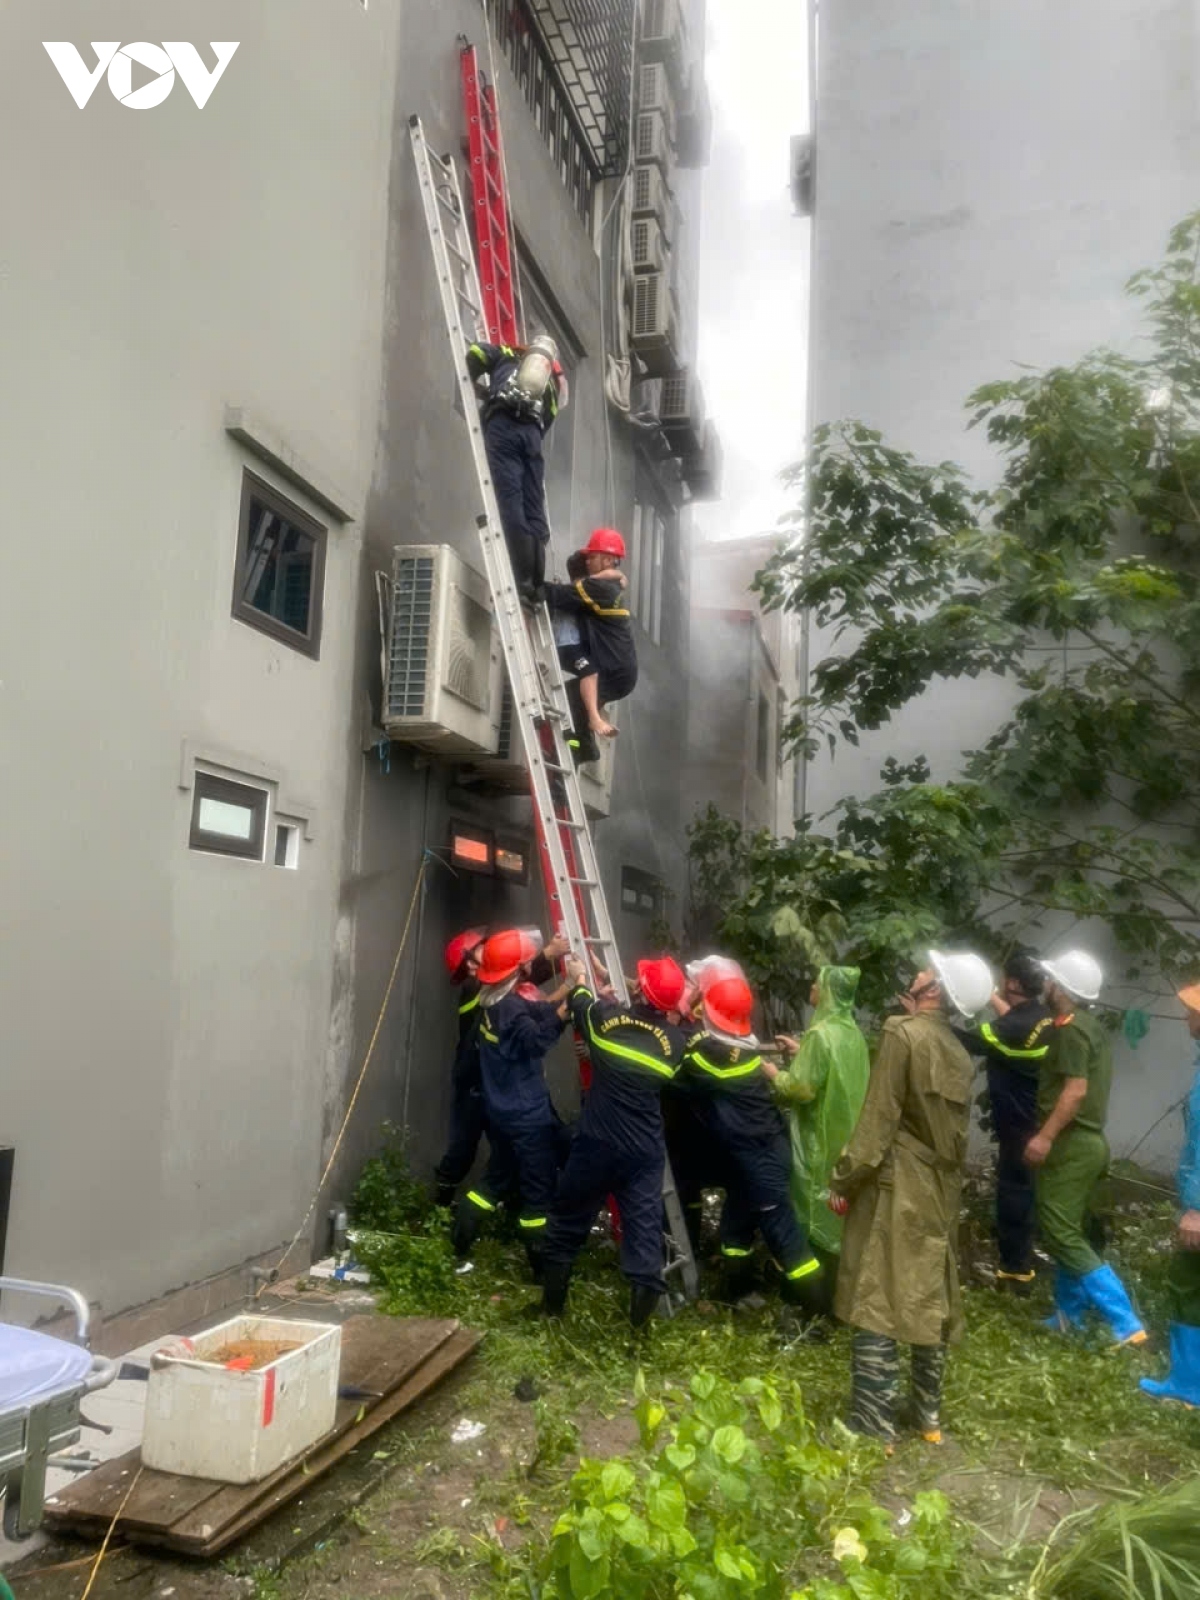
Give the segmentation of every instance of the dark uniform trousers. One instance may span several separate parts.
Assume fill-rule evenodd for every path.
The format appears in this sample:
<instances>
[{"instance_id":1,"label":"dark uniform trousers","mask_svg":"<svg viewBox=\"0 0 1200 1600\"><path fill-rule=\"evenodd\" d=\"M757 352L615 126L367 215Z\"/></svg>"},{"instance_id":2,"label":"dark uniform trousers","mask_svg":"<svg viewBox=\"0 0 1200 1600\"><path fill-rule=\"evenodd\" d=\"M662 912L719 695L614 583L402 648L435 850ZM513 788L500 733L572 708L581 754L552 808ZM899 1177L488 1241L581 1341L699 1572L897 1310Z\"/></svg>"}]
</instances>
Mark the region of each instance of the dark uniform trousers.
<instances>
[{"instance_id":1,"label":"dark uniform trousers","mask_svg":"<svg viewBox=\"0 0 1200 1600\"><path fill-rule=\"evenodd\" d=\"M520 1226L524 1243L536 1250L541 1247L562 1161L569 1142L569 1133L561 1122L555 1121L531 1128L489 1131L492 1153L482 1181L468 1192L467 1199L480 1210L493 1213L520 1187Z\"/></svg>"},{"instance_id":2,"label":"dark uniform trousers","mask_svg":"<svg viewBox=\"0 0 1200 1600\"><path fill-rule=\"evenodd\" d=\"M621 1269L631 1284L662 1294L666 1292L663 1268L662 1188L664 1157L663 1145L619 1148L612 1143L581 1132L577 1135L560 1182L547 1233L544 1261L569 1268L582 1248L609 1193L617 1199L621 1220Z\"/></svg>"},{"instance_id":3,"label":"dark uniform trousers","mask_svg":"<svg viewBox=\"0 0 1200 1600\"><path fill-rule=\"evenodd\" d=\"M435 1170L435 1180L440 1190L455 1189L471 1171L485 1128L485 1112L478 1066L476 1062L469 1064L455 1064L452 1075L452 1097L449 1134L446 1149Z\"/></svg>"},{"instance_id":4,"label":"dark uniform trousers","mask_svg":"<svg viewBox=\"0 0 1200 1600\"><path fill-rule=\"evenodd\" d=\"M726 1192L727 1196L721 1219L720 1232L722 1254L728 1259L750 1256L756 1231L761 1233L769 1251L789 1280L816 1274L820 1269L792 1207L789 1190L790 1146L785 1133L762 1144L730 1145L724 1154L727 1165Z\"/></svg>"},{"instance_id":5,"label":"dark uniform trousers","mask_svg":"<svg viewBox=\"0 0 1200 1600\"><path fill-rule=\"evenodd\" d=\"M1038 1130L1037 1100L1038 1082L1034 1075L991 1064L986 1075L998 1147L996 1203L996 1229L1001 1268L1008 1273L1023 1274L1031 1269L1036 1221L1033 1171L1024 1160L1025 1147Z\"/></svg>"},{"instance_id":6,"label":"dark uniform trousers","mask_svg":"<svg viewBox=\"0 0 1200 1600\"><path fill-rule=\"evenodd\" d=\"M500 408L490 415L484 425L484 437L503 528L517 585L541 586L545 578L546 551L551 536L546 513L543 432L540 423L531 418L520 418Z\"/></svg>"}]
</instances>

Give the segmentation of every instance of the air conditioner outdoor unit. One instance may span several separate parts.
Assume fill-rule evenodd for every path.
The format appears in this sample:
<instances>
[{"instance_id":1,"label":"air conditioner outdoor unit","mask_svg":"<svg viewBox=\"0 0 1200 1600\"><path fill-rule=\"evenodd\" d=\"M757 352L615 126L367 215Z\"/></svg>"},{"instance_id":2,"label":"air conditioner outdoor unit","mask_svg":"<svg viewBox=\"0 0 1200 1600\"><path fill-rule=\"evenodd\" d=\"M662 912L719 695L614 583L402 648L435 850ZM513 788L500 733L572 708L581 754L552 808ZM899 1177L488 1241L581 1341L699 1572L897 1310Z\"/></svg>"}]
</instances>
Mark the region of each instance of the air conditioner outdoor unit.
<instances>
[{"instance_id":1,"label":"air conditioner outdoor unit","mask_svg":"<svg viewBox=\"0 0 1200 1600\"><path fill-rule=\"evenodd\" d=\"M668 245L661 226L657 219L649 217L633 219L631 227L632 262L635 272L655 270L665 272L669 266L670 254Z\"/></svg>"},{"instance_id":2,"label":"air conditioner outdoor unit","mask_svg":"<svg viewBox=\"0 0 1200 1600\"><path fill-rule=\"evenodd\" d=\"M654 163L635 166L633 173L633 216L648 216L657 219L668 242L675 238L676 209L672 193L661 168Z\"/></svg>"},{"instance_id":3,"label":"air conditioner outdoor unit","mask_svg":"<svg viewBox=\"0 0 1200 1600\"><path fill-rule=\"evenodd\" d=\"M478 772L500 787L517 792L528 793L529 783L520 734L514 723L511 691L506 681L504 685L501 724L496 752L475 764ZM601 741L602 748L601 761L579 768L580 787L585 809L591 818L606 817L610 812L616 740ZM611 707L610 721L619 723L619 707Z\"/></svg>"},{"instance_id":4,"label":"air conditioner outdoor unit","mask_svg":"<svg viewBox=\"0 0 1200 1600\"><path fill-rule=\"evenodd\" d=\"M675 302L667 274L663 272L645 272L634 279L633 312L630 345L639 357L649 377L666 377L678 370L678 320Z\"/></svg>"},{"instance_id":5,"label":"air conditioner outdoor unit","mask_svg":"<svg viewBox=\"0 0 1200 1600\"><path fill-rule=\"evenodd\" d=\"M637 163L654 162L666 171L673 161L672 143L665 114L658 109L639 113L636 119L634 153Z\"/></svg>"},{"instance_id":6,"label":"air conditioner outdoor unit","mask_svg":"<svg viewBox=\"0 0 1200 1600\"><path fill-rule=\"evenodd\" d=\"M502 655L486 580L448 545L397 546L394 554L383 724L390 739L416 744L432 751L456 756L495 752L498 744L504 676Z\"/></svg>"},{"instance_id":7,"label":"air conditioner outdoor unit","mask_svg":"<svg viewBox=\"0 0 1200 1600\"><path fill-rule=\"evenodd\" d=\"M664 378L660 414L663 429L678 454L685 456L697 454L701 449L704 433L704 400L701 385L693 370L686 367L679 372Z\"/></svg>"},{"instance_id":8,"label":"air conditioner outdoor unit","mask_svg":"<svg viewBox=\"0 0 1200 1600\"><path fill-rule=\"evenodd\" d=\"M500 717L496 745L492 751L475 765L480 773L499 787L517 792L529 793L529 781L520 734L514 720L514 707L510 685L506 675L502 684Z\"/></svg>"},{"instance_id":9,"label":"air conditioner outdoor unit","mask_svg":"<svg viewBox=\"0 0 1200 1600\"><path fill-rule=\"evenodd\" d=\"M658 420L661 406L663 379L646 379L635 383L632 388L630 413L632 418L644 422L650 419Z\"/></svg>"},{"instance_id":10,"label":"air conditioner outdoor unit","mask_svg":"<svg viewBox=\"0 0 1200 1600\"><path fill-rule=\"evenodd\" d=\"M684 54L683 23L679 0L645 0L641 46L643 63L662 63L674 76L680 72Z\"/></svg>"}]
</instances>

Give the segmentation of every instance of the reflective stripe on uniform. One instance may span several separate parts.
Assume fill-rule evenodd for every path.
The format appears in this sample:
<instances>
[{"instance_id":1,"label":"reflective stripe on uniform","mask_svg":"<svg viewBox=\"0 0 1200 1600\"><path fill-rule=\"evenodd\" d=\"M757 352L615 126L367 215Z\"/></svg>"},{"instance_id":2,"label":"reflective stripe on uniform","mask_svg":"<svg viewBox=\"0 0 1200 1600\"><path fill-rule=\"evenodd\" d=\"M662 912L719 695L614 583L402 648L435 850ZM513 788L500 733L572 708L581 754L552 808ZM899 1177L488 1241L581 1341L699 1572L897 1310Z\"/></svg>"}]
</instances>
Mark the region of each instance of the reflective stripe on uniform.
<instances>
[{"instance_id":1,"label":"reflective stripe on uniform","mask_svg":"<svg viewBox=\"0 0 1200 1600\"><path fill-rule=\"evenodd\" d=\"M481 996L478 992L473 998L462 1004L458 1008L458 1012L460 1016L469 1014L473 1010L480 1005Z\"/></svg>"},{"instance_id":2,"label":"reflective stripe on uniform","mask_svg":"<svg viewBox=\"0 0 1200 1600\"><path fill-rule=\"evenodd\" d=\"M721 1247L721 1252L724 1257L737 1259L749 1257L753 1253L751 1249L722 1244Z\"/></svg>"},{"instance_id":3,"label":"reflective stripe on uniform","mask_svg":"<svg viewBox=\"0 0 1200 1600\"><path fill-rule=\"evenodd\" d=\"M520 1218L519 1222L519 1226L524 1229L538 1229L547 1226L548 1219L544 1216L538 1217Z\"/></svg>"},{"instance_id":4,"label":"reflective stripe on uniform","mask_svg":"<svg viewBox=\"0 0 1200 1600\"><path fill-rule=\"evenodd\" d=\"M589 1017L588 1022L588 1034L593 1045L597 1048L645 1067L658 1075L668 1078L674 1077L677 1069L668 1062L651 1056L626 1046L620 1045L609 1039L603 1039L598 1037Z\"/></svg>"},{"instance_id":5,"label":"reflective stripe on uniform","mask_svg":"<svg viewBox=\"0 0 1200 1600\"><path fill-rule=\"evenodd\" d=\"M480 1209L489 1212L497 1211L497 1206L478 1191L470 1190L467 1194L466 1199Z\"/></svg>"},{"instance_id":6,"label":"reflective stripe on uniform","mask_svg":"<svg viewBox=\"0 0 1200 1600\"><path fill-rule=\"evenodd\" d=\"M697 1050L689 1052L688 1059L710 1075L720 1079L738 1078L750 1075L761 1068L762 1062L761 1056L755 1056L742 1063L724 1066L710 1060Z\"/></svg>"},{"instance_id":7,"label":"reflective stripe on uniform","mask_svg":"<svg viewBox=\"0 0 1200 1600\"><path fill-rule=\"evenodd\" d=\"M480 1029L482 1038L489 1043L495 1045L499 1043L499 1036L489 1030L485 1024L481 1024Z\"/></svg>"},{"instance_id":8,"label":"reflective stripe on uniform","mask_svg":"<svg viewBox=\"0 0 1200 1600\"><path fill-rule=\"evenodd\" d=\"M600 617L613 618L628 618L630 614L628 608L618 607L601 607L587 592L584 586L585 580L578 580L575 584L575 588L580 598L592 613Z\"/></svg>"},{"instance_id":9,"label":"reflective stripe on uniform","mask_svg":"<svg viewBox=\"0 0 1200 1600\"><path fill-rule=\"evenodd\" d=\"M1049 1045L1032 1048L1018 1048L1007 1045L998 1036L990 1023L985 1023L980 1030L980 1036L989 1047L1008 1058L1017 1059L1043 1059L1049 1054ZM1026 1045L1039 1036L1042 1029L1048 1023L1043 1023L1033 1030L1026 1041Z\"/></svg>"},{"instance_id":10,"label":"reflective stripe on uniform","mask_svg":"<svg viewBox=\"0 0 1200 1600\"><path fill-rule=\"evenodd\" d=\"M789 1281L797 1281L821 1271L821 1265L818 1259L814 1257L789 1271L785 1275Z\"/></svg>"}]
</instances>

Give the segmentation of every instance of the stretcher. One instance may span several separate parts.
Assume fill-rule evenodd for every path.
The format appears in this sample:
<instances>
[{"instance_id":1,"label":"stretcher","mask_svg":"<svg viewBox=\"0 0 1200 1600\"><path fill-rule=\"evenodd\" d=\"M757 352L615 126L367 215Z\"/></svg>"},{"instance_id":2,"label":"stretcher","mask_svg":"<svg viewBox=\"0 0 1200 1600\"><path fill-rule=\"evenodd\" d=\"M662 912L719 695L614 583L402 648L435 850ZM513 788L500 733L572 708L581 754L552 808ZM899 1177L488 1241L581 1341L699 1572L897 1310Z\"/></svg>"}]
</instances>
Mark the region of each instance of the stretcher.
<instances>
[{"instance_id":1,"label":"stretcher","mask_svg":"<svg viewBox=\"0 0 1200 1600\"><path fill-rule=\"evenodd\" d=\"M81 1425L80 1407L83 1397L114 1382L120 1364L89 1352L89 1307L81 1294L69 1288L0 1276L0 1289L45 1299L72 1310L75 1324L74 1342L22 1327L0 1322L0 1490L4 1497L3 1531L10 1540L22 1540L37 1530L43 1519L47 1462L52 1455L79 1441Z\"/></svg>"}]
</instances>

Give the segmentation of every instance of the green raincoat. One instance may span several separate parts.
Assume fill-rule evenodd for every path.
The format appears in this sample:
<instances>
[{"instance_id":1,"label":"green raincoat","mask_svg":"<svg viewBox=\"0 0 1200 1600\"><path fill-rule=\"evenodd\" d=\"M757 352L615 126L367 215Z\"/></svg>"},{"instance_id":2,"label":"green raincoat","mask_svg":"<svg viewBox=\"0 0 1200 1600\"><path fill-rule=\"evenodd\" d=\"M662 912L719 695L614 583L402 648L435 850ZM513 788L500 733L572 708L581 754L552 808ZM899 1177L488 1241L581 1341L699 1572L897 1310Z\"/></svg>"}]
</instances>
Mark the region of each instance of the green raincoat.
<instances>
[{"instance_id":1,"label":"green raincoat","mask_svg":"<svg viewBox=\"0 0 1200 1600\"><path fill-rule=\"evenodd\" d=\"M963 1171L967 1151L973 1063L942 1015L928 1012L885 1022L862 1113L849 1145L832 1173L832 1188L849 1200L835 1302L836 1316L854 1327L914 1345L932 1346L961 1337L962 1320L955 1252Z\"/></svg>"},{"instance_id":2,"label":"green raincoat","mask_svg":"<svg viewBox=\"0 0 1200 1600\"><path fill-rule=\"evenodd\" d=\"M855 967L824 967L818 976L819 1004L788 1070L775 1080L776 1094L787 1113L792 1153L791 1193L798 1219L812 1241L823 1250L834 1255L841 1251L843 1223L827 1206L831 1171L855 1129L866 1094L870 1073L869 1052L865 1038L854 1019L853 1007L861 972Z\"/></svg>"}]
</instances>

